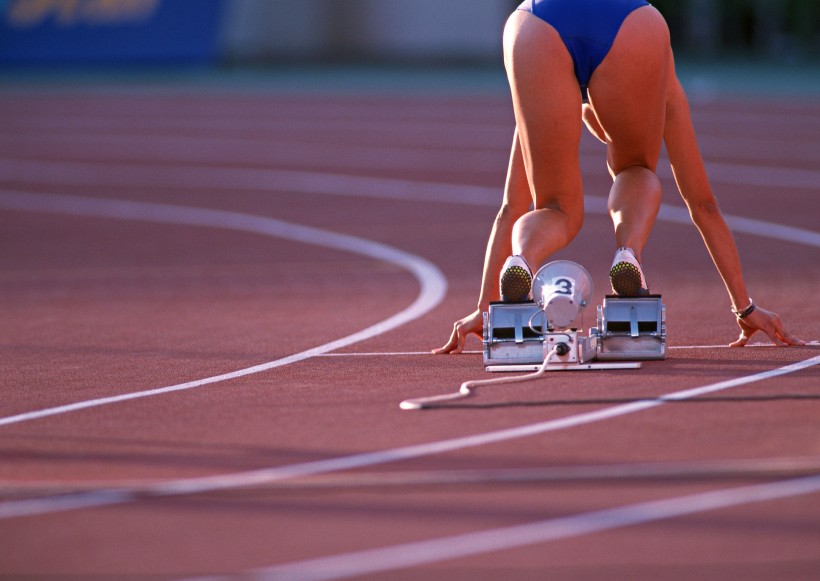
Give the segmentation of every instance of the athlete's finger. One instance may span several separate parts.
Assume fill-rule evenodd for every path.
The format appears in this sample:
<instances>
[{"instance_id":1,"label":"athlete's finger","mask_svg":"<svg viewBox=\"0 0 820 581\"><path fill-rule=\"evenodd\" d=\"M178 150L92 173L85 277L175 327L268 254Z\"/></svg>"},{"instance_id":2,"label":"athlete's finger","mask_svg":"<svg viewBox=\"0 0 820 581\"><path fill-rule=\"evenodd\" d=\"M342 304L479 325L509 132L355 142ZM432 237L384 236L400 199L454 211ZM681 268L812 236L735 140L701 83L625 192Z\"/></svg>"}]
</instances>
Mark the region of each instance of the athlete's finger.
<instances>
[{"instance_id":1,"label":"athlete's finger","mask_svg":"<svg viewBox=\"0 0 820 581\"><path fill-rule=\"evenodd\" d=\"M757 332L757 329L751 327L743 321L739 320L737 322L741 330L740 335L737 340L731 343L729 347L742 347L746 345L751 337Z\"/></svg>"},{"instance_id":2,"label":"athlete's finger","mask_svg":"<svg viewBox=\"0 0 820 581\"><path fill-rule=\"evenodd\" d=\"M776 331L773 329L771 330L764 330L765 334L768 336L772 343L777 346L781 346L785 345L785 342L781 340Z\"/></svg>"},{"instance_id":3,"label":"athlete's finger","mask_svg":"<svg viewBox=\"0 0 820 581\"><path fill-rule=\"evenodd\" d=\"M778 337L786 344L796 346L801 345L805 345L806 341L792 335L781 324L776 326L776 332Z\"/></svg>"},{"instance_id":4,"label":"athlete's finger","mask_svg":"<svg viewBox=\"0 0 820 581\"><path fill-rule=\"evenodd\" d=\"M432 351L433 354L446 354L451 352L457 345L457 337L451 336L447 343L443 346Z\"/></svg>"},{"instance_id":5,"label":"athlete's finger","mask_svg":"<svg viewBox=\"0 0 820 581\"><path fill-rule=\"evenodd\" d=\"M461 352L462 348L462 340L459 323L456 323L449 340L443 347L433 350L433 354L449 354L447 353L457 354Z\"/></svg>"},{"instance_id":6,"label":"athlete's finger","mask_svg":"<svg viewBox=\"0 0 820 581\"><path fill-rule=\"evenodd\" d=\"M448 352L451 354L460 354L462 351L466 340L466 336L463 330L463 325L457 324L454 330L454 338L455 344L453 348Z\"/></svg>"},{"instance_id":7,"label":"athlete's finger","mask_svg":"<svg viewBox=\"0 0 820 581\"><path fill-rule=\"evenodd\" d=\"M770 326L765 331L768 336L769 336L770 340L778 346L782 346L788 344L788 342L784 340L782 336L785 331L780 317L775 314L772 318Z\"/></svg>"}]
</instances>

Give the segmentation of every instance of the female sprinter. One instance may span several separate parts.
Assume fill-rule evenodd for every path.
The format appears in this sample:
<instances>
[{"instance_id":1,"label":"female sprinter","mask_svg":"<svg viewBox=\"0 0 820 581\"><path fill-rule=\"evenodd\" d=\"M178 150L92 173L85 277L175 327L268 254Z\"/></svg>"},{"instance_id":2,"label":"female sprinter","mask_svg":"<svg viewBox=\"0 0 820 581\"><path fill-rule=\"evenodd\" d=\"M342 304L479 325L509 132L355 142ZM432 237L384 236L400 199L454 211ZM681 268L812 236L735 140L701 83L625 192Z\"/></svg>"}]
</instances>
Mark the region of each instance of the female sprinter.
<instances>
[{"instance_id":1,"label":"female sprinter","mask_svg":"<svg viewBox=\"0 0 820 581\"><path fill-rule=\"evenodd\" d=\"M504 60L512 97L516 127L503 200L488 241L477 311L456 322L448 343L433 353L460 353L469 334L482 334L482 314L493 300L520 301L529 299L533 267L538 268L555 252L570 244L583 223L583 197L578 148L583 124L607 146L607 163L614 181L607 199L617 248L610 275L613 292L628 297L649 292L639 261L661 204L661 187L656 171L661 144L665 142L678 189L726 287L742 334L731 345L741 347L759 330L777 344L804 344L787 331L777 314L754 305L747 292L736 246L714 197L696 141L687 99L675 72L668 28L661 14L644 0L527 0L508 18L503 37Z\"/></svg>"}]
</instances>

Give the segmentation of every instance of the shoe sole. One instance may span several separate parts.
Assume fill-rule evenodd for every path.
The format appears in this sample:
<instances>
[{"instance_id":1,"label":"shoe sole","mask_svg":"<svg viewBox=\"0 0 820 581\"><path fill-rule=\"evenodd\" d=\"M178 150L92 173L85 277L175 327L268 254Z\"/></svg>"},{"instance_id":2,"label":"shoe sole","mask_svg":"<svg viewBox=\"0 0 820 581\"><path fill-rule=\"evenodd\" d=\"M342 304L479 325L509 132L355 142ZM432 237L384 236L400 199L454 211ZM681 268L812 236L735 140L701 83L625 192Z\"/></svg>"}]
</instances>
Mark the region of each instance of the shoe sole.
<instances>
[{"instance_id":1,"label":"shoe sole","mask_svg":"<svg viewBox=\"0 0 820 581\"><path fill-rule=\"evenodd\" d=\"M523 268L519 266L511 266L502 275L500 283L502 301L507 302L524 302L528 300L532 284L532 279L530 274Z\"/></svg>"},{"instance_id":2,"label":"shoe sole","mask_svg":"<svg viewBox=\"0 0 820 581\"><path fill-rule=\"evenodd\" d=\"M636 266L627 262L619 262L613 266L610 272L610 279L613 292L618 295L623 296L638 296L647 292L641 285L641 274Z\"/></svg>"}]
</instances>

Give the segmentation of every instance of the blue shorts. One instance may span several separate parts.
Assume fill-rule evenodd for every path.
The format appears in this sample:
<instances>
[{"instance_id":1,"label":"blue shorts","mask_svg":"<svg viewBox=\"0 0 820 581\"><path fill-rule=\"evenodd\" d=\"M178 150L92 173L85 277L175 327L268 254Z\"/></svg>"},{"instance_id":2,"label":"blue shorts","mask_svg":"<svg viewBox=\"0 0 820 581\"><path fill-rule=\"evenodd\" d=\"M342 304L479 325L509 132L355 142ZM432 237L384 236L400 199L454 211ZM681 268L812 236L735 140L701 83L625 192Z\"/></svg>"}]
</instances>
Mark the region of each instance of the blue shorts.
<instances>
[{"instance_id":1,"label":"blue shorts","mask_svg":"<svg viewBox=\"0 0 820 581\"><path fill-rule=\"evenodd\" d=\"M592 74L607 55L623 22L630 13L640 7L649 5L646 0L526 0L517 8L529 12L551 25L559 34L572 58L576 77L580 86L584 102L587 102L587 87Z\"/></svg>"}]
</instances>

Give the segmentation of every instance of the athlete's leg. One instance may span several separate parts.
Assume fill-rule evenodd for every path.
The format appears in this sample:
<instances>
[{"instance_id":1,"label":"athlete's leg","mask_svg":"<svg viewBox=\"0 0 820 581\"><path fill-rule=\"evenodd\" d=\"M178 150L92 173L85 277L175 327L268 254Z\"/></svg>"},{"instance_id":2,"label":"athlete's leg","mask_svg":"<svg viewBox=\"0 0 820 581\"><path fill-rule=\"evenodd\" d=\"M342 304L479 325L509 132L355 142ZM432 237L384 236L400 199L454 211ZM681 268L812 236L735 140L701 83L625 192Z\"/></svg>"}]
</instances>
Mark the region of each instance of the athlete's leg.
<instances>
[{"instance_id":1,"label":"athlete's leg","mask_svg":"<svg viewBox=\"0 0 820 581\"><path fill-rule=\"evenodd\" d=\"M661 185L655 173L662 141L665 115L667 82L670 47L668 29L662 16L651 5L634 10L624 21L609 53L592 75L589 87L590 102L597 118L606 135L608 164L614 180L609 197L609 209L615 230L616 246L632 248L639 260L656 218L661 199Z\"/></svg>"},{"instance_id":2,"label":"athlete's leg","mask_svg":"<svg viewBox=\"0 0 820 581\"><path fill-rule=\"evenodd\" d=\"M509 18L504 33L504 57L512 98L520 145L534 208L518 220L513 231L513 253L522 255L533 269L537 269L551 254L567 245L577 233L583 223L583 197L578 152L582 124L580 90L575 77L571 58L555 29L545 22L525 11L517 10Z\"/></svg>"}]
</instances>

